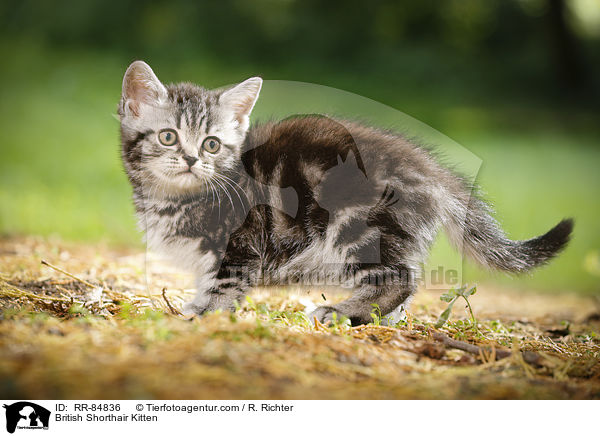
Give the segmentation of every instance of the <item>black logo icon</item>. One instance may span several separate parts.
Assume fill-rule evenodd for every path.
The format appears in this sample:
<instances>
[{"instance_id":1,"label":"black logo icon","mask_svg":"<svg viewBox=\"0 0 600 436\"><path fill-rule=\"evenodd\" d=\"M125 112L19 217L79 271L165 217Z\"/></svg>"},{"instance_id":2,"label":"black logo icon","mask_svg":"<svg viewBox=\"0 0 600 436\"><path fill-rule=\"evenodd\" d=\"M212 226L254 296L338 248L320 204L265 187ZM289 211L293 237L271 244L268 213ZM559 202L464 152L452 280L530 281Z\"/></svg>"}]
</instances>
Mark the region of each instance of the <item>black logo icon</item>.
<instances>
[{"instance_id":1,"label":"black logo icon","mask_svg":"<svg viewBox=\"0 0 600 436\"><path fill-rule=\"evenodd\" d=\"M7 405L2 406L6 409L6 428L9 433L14 433L15 429L48 429L51 412L43 407L31 402L22 401Z\"/></svg>"}]
</instances>

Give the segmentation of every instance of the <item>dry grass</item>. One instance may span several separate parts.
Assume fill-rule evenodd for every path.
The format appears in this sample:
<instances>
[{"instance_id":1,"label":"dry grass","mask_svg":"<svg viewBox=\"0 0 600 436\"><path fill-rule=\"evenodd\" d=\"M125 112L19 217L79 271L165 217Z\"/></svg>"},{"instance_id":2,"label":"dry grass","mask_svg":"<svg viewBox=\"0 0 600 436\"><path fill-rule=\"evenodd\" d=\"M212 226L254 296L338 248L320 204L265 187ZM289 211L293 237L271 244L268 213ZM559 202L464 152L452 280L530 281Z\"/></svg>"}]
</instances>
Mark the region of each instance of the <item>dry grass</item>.
<instances>
[{"instance_id":1,"label":"dry grass","mask_svg":"<svg viewBox=\"0 0 600 436\"><path fill-rule=\"evenodd\" d=\"M257 290L236 314L218 313L187 321L176 313L190 293L184 290L190 278L168 268L138 250L75 245L46 239L23 238L0 240L0 303L2 310L0 321L0 384L3 398L87 398L91 399L144 398L194 398L217 399L245 398L312 399L472 398L600 398L600 320L598 304L587 297L521 294L482 287L470 300L479 322L475 330L457 303L450 323L440 329L432 327L444 306L436 292L421 291L406 322L393 327L371 325L358 327L311 325L303 314L305 297L315 302L338 299L344 296L315 289L309 294L295 290ZM460 342L480 347L473 354L440 343L440 332ZM63 272L41 263L42 259Z\"/></svg>"}]
</instances>

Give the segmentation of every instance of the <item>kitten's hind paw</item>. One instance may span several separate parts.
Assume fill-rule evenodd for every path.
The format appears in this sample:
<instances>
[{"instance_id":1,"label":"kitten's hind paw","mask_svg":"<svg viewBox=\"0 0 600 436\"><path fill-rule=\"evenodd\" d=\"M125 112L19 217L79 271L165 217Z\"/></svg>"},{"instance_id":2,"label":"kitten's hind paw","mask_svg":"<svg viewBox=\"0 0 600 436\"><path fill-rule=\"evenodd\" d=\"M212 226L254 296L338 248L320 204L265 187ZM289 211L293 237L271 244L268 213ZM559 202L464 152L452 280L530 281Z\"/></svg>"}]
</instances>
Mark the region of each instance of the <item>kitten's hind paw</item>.
<instances>
[{"instance_id":1,"label":"kitten's hind paw","mask_svg":"<svg viewBox=\"0 0 600 436\"><path fill-rule=\"evenodd\" d=\"M320 306L314 310L307 316L311 324L315 325L315 319L322 324L328 324L326 323L335 324L333 323L342 324L350 324L349 318L331 306Z\"/></svg>"}]
</instances>

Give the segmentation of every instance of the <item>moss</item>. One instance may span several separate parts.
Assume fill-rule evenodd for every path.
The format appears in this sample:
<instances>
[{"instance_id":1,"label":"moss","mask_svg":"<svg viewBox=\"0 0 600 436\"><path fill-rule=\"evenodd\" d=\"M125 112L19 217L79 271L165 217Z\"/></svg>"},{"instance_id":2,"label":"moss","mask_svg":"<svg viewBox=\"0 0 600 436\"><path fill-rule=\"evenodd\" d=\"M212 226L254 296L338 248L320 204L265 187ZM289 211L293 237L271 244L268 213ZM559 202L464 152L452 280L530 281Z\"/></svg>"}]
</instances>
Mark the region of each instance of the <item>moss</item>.
<instances>
[{"instance_id":1,"label":"moss","mask_svg":"<svg viewBox=\"0 0 600 436\"><path fill-rule=\"evenodd\" d=\"M106 399L110 398L213 399L257 398L344 399L443 398L600 398L600 345L597 320L585 312L594 309L589 300L556 295L546 296L547 310L540 308L539 299L522 298L517 306L521 312L495 310L500 297L515 298L504 290L488 293L483 286L471 300L479 328L473 329L469 314L455 307L451 320L438 330L433 325L445 307L435 292L420 293L407 320L392 327L376 324L354 327L340 321L334 325L311 325L302 311L304 307L296 292L257 291L234 313L212 313L200 319L186 319L178 314L189 292L167 286L173 279L160 270L142 274L138 263L145 253L94 248L94 256L86 256L91 248L35 239L16 239L2 241L0 289L0 354L0 391L5 397ZM434 330L481 347L480 356L449 348L431 338ZM520 351L532 351L541 358L536 366L525 362ZM39 263L42 258L70 273L70 277ZM513 356L495 361L496 350L513 350ZM572 307L575 312L552 314L553 307ZM345 297L328 293L327 302ZM321 291L312 294L316 303L321 297ZM145 292L146 278L151 285L149 294ZM71 254L67 261L63 254L67 249Z\"/></svg>"}]
</instances>

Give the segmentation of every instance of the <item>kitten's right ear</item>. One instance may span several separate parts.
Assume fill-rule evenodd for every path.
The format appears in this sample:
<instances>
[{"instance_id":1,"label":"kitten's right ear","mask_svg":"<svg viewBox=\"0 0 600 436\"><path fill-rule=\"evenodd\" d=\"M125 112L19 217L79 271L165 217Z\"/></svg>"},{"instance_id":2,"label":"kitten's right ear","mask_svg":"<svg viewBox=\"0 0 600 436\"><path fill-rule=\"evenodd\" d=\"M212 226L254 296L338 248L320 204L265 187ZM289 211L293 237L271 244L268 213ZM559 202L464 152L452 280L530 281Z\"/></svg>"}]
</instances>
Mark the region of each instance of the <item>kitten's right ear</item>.
<instances>
[{"instance_id":1,"label":"kitten's right ear","mask_svg":"<svg viewBox=\"0 0 600 436\"><path fill-rule=\"evenodd\" d=\"M154 73L148 64L142 61L134 61L128 68L123 78L121 104L122 114L120 115L125 115L129 113L136 117L140 115L140 103L151 105L159 105L167 100L167 90Z\"/></svg>"}]
</instances>

